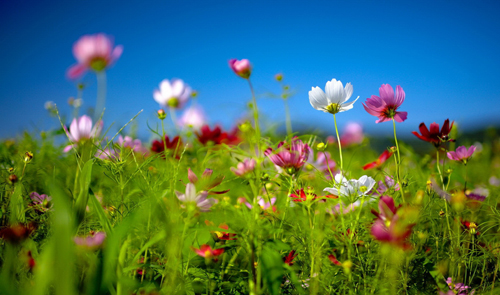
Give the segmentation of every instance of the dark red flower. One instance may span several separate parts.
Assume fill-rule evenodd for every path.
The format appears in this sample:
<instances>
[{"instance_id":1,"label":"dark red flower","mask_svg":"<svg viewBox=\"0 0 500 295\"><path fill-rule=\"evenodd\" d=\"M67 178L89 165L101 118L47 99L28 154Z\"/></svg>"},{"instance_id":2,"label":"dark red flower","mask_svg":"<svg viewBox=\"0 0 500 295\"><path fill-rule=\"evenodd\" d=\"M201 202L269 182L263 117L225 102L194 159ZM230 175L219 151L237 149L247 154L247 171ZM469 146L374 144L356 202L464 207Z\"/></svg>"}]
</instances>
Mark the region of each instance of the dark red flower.
<instances>
[{"instance_id":1,"label":"dark red flower","mask_svg":"<svg viewBox=\"0 0 500 295\"><path fill-rule=\"evenodd\" d=\"M294 250L292 250L287 256L283 258L284 263L290 265L288 266L292 266L294 262L293 263L294 258L299 254L295 255L294 255L296 251Z\"/></svg>"},{"instance_id":2,"label":"dark red flower","mask_svg":"<svg viewBox=\"0 0 500 295\"><path fill-rule=\"evenodd\" d=\"M19 224L4 228L0 230L0 238L2 238L12 243L13 244L18 244L22 241L28 238L32 232L33 233L36 229L36 224L32 222L31 223L25 224Z\"/></svg>"},{"instance_id":3,"label":"dark red flower","mask_svg":"<svg viewBox=\"0 0 500 295\"><path fill-rule=\"evenodd\" d=\"M195 133L200 143L206 145L210 142L216 145L221 144L234 145L240 142L240 138L238 136L238 129L236 128L232 130L232 131L228 133L223 131L219 125L215 126L212 131L208 125L204 125L200 128L200 132L196 131Z\"/></svg>"},{"instance_id":4,"label":"dark red flower","mask_svg":"<svg viewBox=\"0 0 500 295\"><path fill-rule=\"evenodd\" d=\"M420 134L415 131L411 132L420 139L431 143L438 147L441 143L455 140L449 138L449 134L453 126L454 122L450 124L449 119L446 119L440 131L439 128L439 124L435 123L435 122L430 125L430 131L427 127L423 121L419 126Z\"/></svg>"},{"instance_id":5,"label":"dark red flower","mask_svg":"<svg viewBox=\"0 0 500 295\"><path fill-rule=\"evenodd\" d=\"M393 153L387 150L383 152L376 161L369 163L363 166L363 170L366 170L376 168L380 168L385 161L391 157Z\"/></svg>"},{"instance_id":6,"label":"dark red flower","mask_svg":"<svg viewBox=\"0 0 500 295\"><path fill-rule=\"evenodd\" d=\"M334 264L338 266L342 266L342 263L339 262L336 257L332 254L331 253L328 257L330 261Z\"/></svg>"},{"instance_id":7,"label":"dark red flower","mask_svg":"<svg viewBox=\"0 0 500 295\"><path fill-rule=\"evenodd\" d=\"M216 231L218 232L215 232L217 236L220 240L235 240L238 238L233 238L238 234L223 232ZM228 225L224 224L220 224L219 227L220 228L226 230L228 230L229 229Z\"/></svg>"},{"instance_id":8,"label":"dark red flower","mask_svg":"<svg viewBox=\"0 0 500 295\"><path fill-rule=\"evenodd\" d=\"M165 151L165 145L168 150L172 150L173 153L176 153L175 157L178 158L180 157L180 153L182 152L183 146L182 140L179 136L175 136L172 140L166 135L164 141L155 140L153 141L151 149L153 152L160 153Z\"/></svg>"}]
</instances>

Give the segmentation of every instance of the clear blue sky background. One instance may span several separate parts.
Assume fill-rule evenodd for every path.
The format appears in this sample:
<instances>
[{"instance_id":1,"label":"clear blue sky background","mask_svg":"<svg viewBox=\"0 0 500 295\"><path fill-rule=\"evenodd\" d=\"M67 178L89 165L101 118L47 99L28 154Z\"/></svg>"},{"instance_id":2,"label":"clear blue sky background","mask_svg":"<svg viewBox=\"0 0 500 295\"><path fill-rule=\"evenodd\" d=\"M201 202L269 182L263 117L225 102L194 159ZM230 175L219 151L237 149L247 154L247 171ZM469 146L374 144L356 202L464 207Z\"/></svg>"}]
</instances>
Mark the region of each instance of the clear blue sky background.
<instances>
[{"instance_id":1,"label":"clear blue sky background","mask_svg":"<svg viewBox=\"0 0 500 295\"><path fill-rule=\"evenodd\" d=\"M391 123L375 124L376 118L366 113L361 104L369 96L377 93L381 84L402 85L407 95L401 110L408 111L408 120L398 126L401 136L417 129L420 122L443 122L447 117L468 129L500 124L500 17L500 2L446 1L323 1L92 1L48 1L18 0L0 2L0 77L1 125L0 138L11 137L26 129L57 127L57 120L49 117L43 106L48 99L56 102L64 113L69 113L67 98L76 95L75 84L65 77L66 70L75 62L71 46L82 35L102 32L114 36L116 44L124 45L123 55L108 73L108 87L106 123L124 124L140 110L144 110L138 119L142 138L150 138L145 122L155 127L158 106L151 94L163 78L181 78L199 92L198 103L204 107L212 124L221 123L228 128L241 116L250 97L246 83L228 68L227 61L231 58L248 58L253 64L252 80L258 93L279 92L279 87L272 77L279 72L284 73L285 80L297 93L290 101L294 127L305 126L324 129L333 127L333 117L315 110L309 105L308 92L314 85L324 88L326 82L334 78L354 84L354 97L361 96L352 110L337 116L341 126L350 121L362 121L365 130L376 133L391 134ZM259 103L264 116L278 123L284 123L283 102L260 97ZM89 85L84 94L84 108L95 105L96 85L95 75L88 73L82 81Z\"/></svg>"}]
</instances>

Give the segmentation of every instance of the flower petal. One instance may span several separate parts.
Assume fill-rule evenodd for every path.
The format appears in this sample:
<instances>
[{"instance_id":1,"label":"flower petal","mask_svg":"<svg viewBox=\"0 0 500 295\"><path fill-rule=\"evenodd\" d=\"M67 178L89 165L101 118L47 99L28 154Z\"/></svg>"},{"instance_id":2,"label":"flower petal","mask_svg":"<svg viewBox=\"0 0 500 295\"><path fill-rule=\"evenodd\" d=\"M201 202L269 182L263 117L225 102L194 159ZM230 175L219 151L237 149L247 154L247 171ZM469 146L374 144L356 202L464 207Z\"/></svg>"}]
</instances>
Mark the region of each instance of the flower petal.
<instances>
[{"instance_id":1,"label":"flower petal","mask_svg":"<svg viewBox=\"0 0 500 295\"><path fill-rule=\"evenodd\" d=\"M329 105L328 100L325 94L321 88L317 87L313 87L309 93L309 97L310 103L312 107L318 110L323 110L321 111L328 112L324 109Z\"/></svg>"}]
</instances>

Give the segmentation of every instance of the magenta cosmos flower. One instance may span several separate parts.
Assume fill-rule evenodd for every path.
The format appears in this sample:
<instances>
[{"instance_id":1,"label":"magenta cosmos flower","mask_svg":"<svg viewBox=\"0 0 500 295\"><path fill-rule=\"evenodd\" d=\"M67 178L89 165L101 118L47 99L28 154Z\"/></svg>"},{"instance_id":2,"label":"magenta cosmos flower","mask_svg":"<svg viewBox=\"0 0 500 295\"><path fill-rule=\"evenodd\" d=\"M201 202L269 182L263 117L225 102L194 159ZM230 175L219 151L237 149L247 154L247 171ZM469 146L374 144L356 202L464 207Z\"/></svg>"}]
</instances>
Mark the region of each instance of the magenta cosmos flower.
<instances>
[{"instance_id":1,"label":"magenta cosmos flower","mask_svg":"<svg viewBox=\"0 0 500 295\"><path fill-rule=\"evenodd\" d=\"M256 163L255 159L248 158L244 160L243 161L243 162L238 163L236 169L235 167L231 167L230 170L236 175L240 177L241 177L251 172L255 169Z\"/></svg>"},{"instance_id":2,"label":"magenta cosmos flower","mask_svg":"<svg viewBox=\"0 0 500 295\"><path fill-rule=\"evenodd\" d=\"M456 151L451 151L447 153L448 158L452 160L464 162L462 163L467 164L468 159L472 156L476 149L475 145L470 147L469 148L468 150L465 146L461 146L456 149Z\"/></svg>"},{"instance_id":3,"label":"magenta cosmos flower","mask_svg":"<svg viewBox=\"0 0 500 295\"><path fill-rule=\"evenodd\" d=\"M299 139L295 137L293 138L291 143L280 142L276 150L269 148L265 150L264 155L266 156L278 167L285 170L288 174L293 174L300 170L309 158L310 147Z\"/></svg>"},{"instance_id":4,"label":"magenta cosmos flower","mask_svg":"<svg viewBox=\"0 0 500 295\"><path fill-rule=\"evenodd\" d=\"M70 126L69 131L65 126L64 128L68 136L73 143L76 143L96 137L98 137L101 131L103 126L103 122L101 121L93 127L92 120L89 116L84 115L79 118L73 120ZM70 151L72 148L76 147L76 144L72 144L65 147L63 151L66 152Z\"/></svg>"},{"instance_id":5,"label":"magenta cosmos flower","mask_svg":"<svg viewBox=\"0 0 500 295\"><path fill-rule=\"evenodd\" d=\"M192 247L192 250L198 255L207 259L214 259L214 261L217 261L218 259L219 258L216 258L224 253L224 248L216 249L211 248L211 246L204 244L205 245L201 245L199 249Z\"/></svg>"},{"instance_id":6,"label":"magenta cosmos flower","mask_svg":"<svg viewBox=\"0 0 500 295\"><path fill-rule=\"evenodd\" d=\"M250 75L251 75L252 67L248 59L236 60L238 59L230 59L229 61L229 65L232 70L239 76L245 79L249 79Z\"/></svg>"},{"instance_id":7,"label":"magenta cosmos flower","mask_svg":"<svg viewBox=\"0 0 500 295\"><path fill-rule=\"evenodd\" d=\"M96 232L98 233L93 233L89 236L85 237L75 237L74 240L75 243L80 246L85 247L89 249L96 249L100 247L103 243L106 237L106 236L105 232Z\"/></svg>"},{"instance_id":8,"label":"magenta cosmos flower","mask_svg":"<svg viewBox=\"0 0 500 295\"><path fill-rule=\"evenodd\" d=\"M104 34L100 34L83 36L73 45L73 53L78 62L78 64L72 66L67 73L68 77L72 79L76 79L82 76L89 69L99 72L104 70L115 62L121 55L123 51L123 46L120 45L113 48L113 41Z\"/></svg>"},{"instance_id":9,"label":"magenta cosmos flower","mask_svg":"<svg viewBox=\"0 0 500 295\"><path fill-rule=\"evenodd\" d=\"M176 109L182 109L189 99L192 92L191 88L180 79L172 79L170 82L168 79L164 79L159 85L159 90L154 90L153 96L156 102L160 103L160 106L173 108Z\"/></svg>"},{"instance_id":10,"label":"magenta cosmos flower","mask_svg":"<svg viewBox=\"0 0 500 295\"><path fill-rule=\"evenodd\" d=\"M407 112L397 112L397 110L401 105L404 101L405 97L405 93L402 88L399 84L396 88L396 94L392 87L388 84L383 84L379 89L380 97L372 94L371 98L367 98L366 102L363 105L366 111L370 114L378 117L377 123L388 121L392 119L400 123L407 119Z\"/></svg>"}]
</instances>

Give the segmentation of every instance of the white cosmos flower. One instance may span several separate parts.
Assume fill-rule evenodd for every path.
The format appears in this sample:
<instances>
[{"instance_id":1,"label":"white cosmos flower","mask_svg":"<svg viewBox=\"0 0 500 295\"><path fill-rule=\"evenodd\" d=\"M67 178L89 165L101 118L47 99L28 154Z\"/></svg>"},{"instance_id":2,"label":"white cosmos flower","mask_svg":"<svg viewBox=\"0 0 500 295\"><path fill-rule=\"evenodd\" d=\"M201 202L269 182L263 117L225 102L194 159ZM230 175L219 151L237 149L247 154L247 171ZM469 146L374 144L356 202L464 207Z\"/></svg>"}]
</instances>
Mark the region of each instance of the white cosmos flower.
<instances>
[{"instance_id":1,"label":"white cosmos flower","mask_svg":"<svg viewBox=\"0 0 500 295\"><path fill-rule=\"evenodd\" d=\"M154 90L153 96L156 102L158 102L161 106L179 109L183 108L189 99L192 91L191 88L180 79L172 79L170 82L168 79L164 79L160 84L159 90Z\"/></svg>"},{"instance_id":2,"label":"white cosmos flower","mask_svg":"<svg viewBox=\"0 0 500 295\"><path fill-rule=\"evenodd\" d=\"M347 83L344 89L342 82L335 79L331 79L333 80L327 82L325 89L326 93L319 87L313 87L311 91L309 91L309 99L311 104L313 108L326 112L333 114L346 111L353 108L353 104L359 97L359 96L352 102L347 103L353 92L353 88L351 83Z\"/></svg>"},{"instance_id":3,"label":"white cosmos flower","mask_svg":"<svg viewBox=\"0 0 500 295\"><path fill-rule=\"evenodd\" d=\"M335 176L335 181L336 185L331 188L326 188L323 190L338 196L360 196L367 195L372 189L376 183L374 179L365 175L358 179L360 180L352 179L348 180L347 178L340 173ZM338 189L340 185L340 190Z\"/></svg>"}]
</instances>

